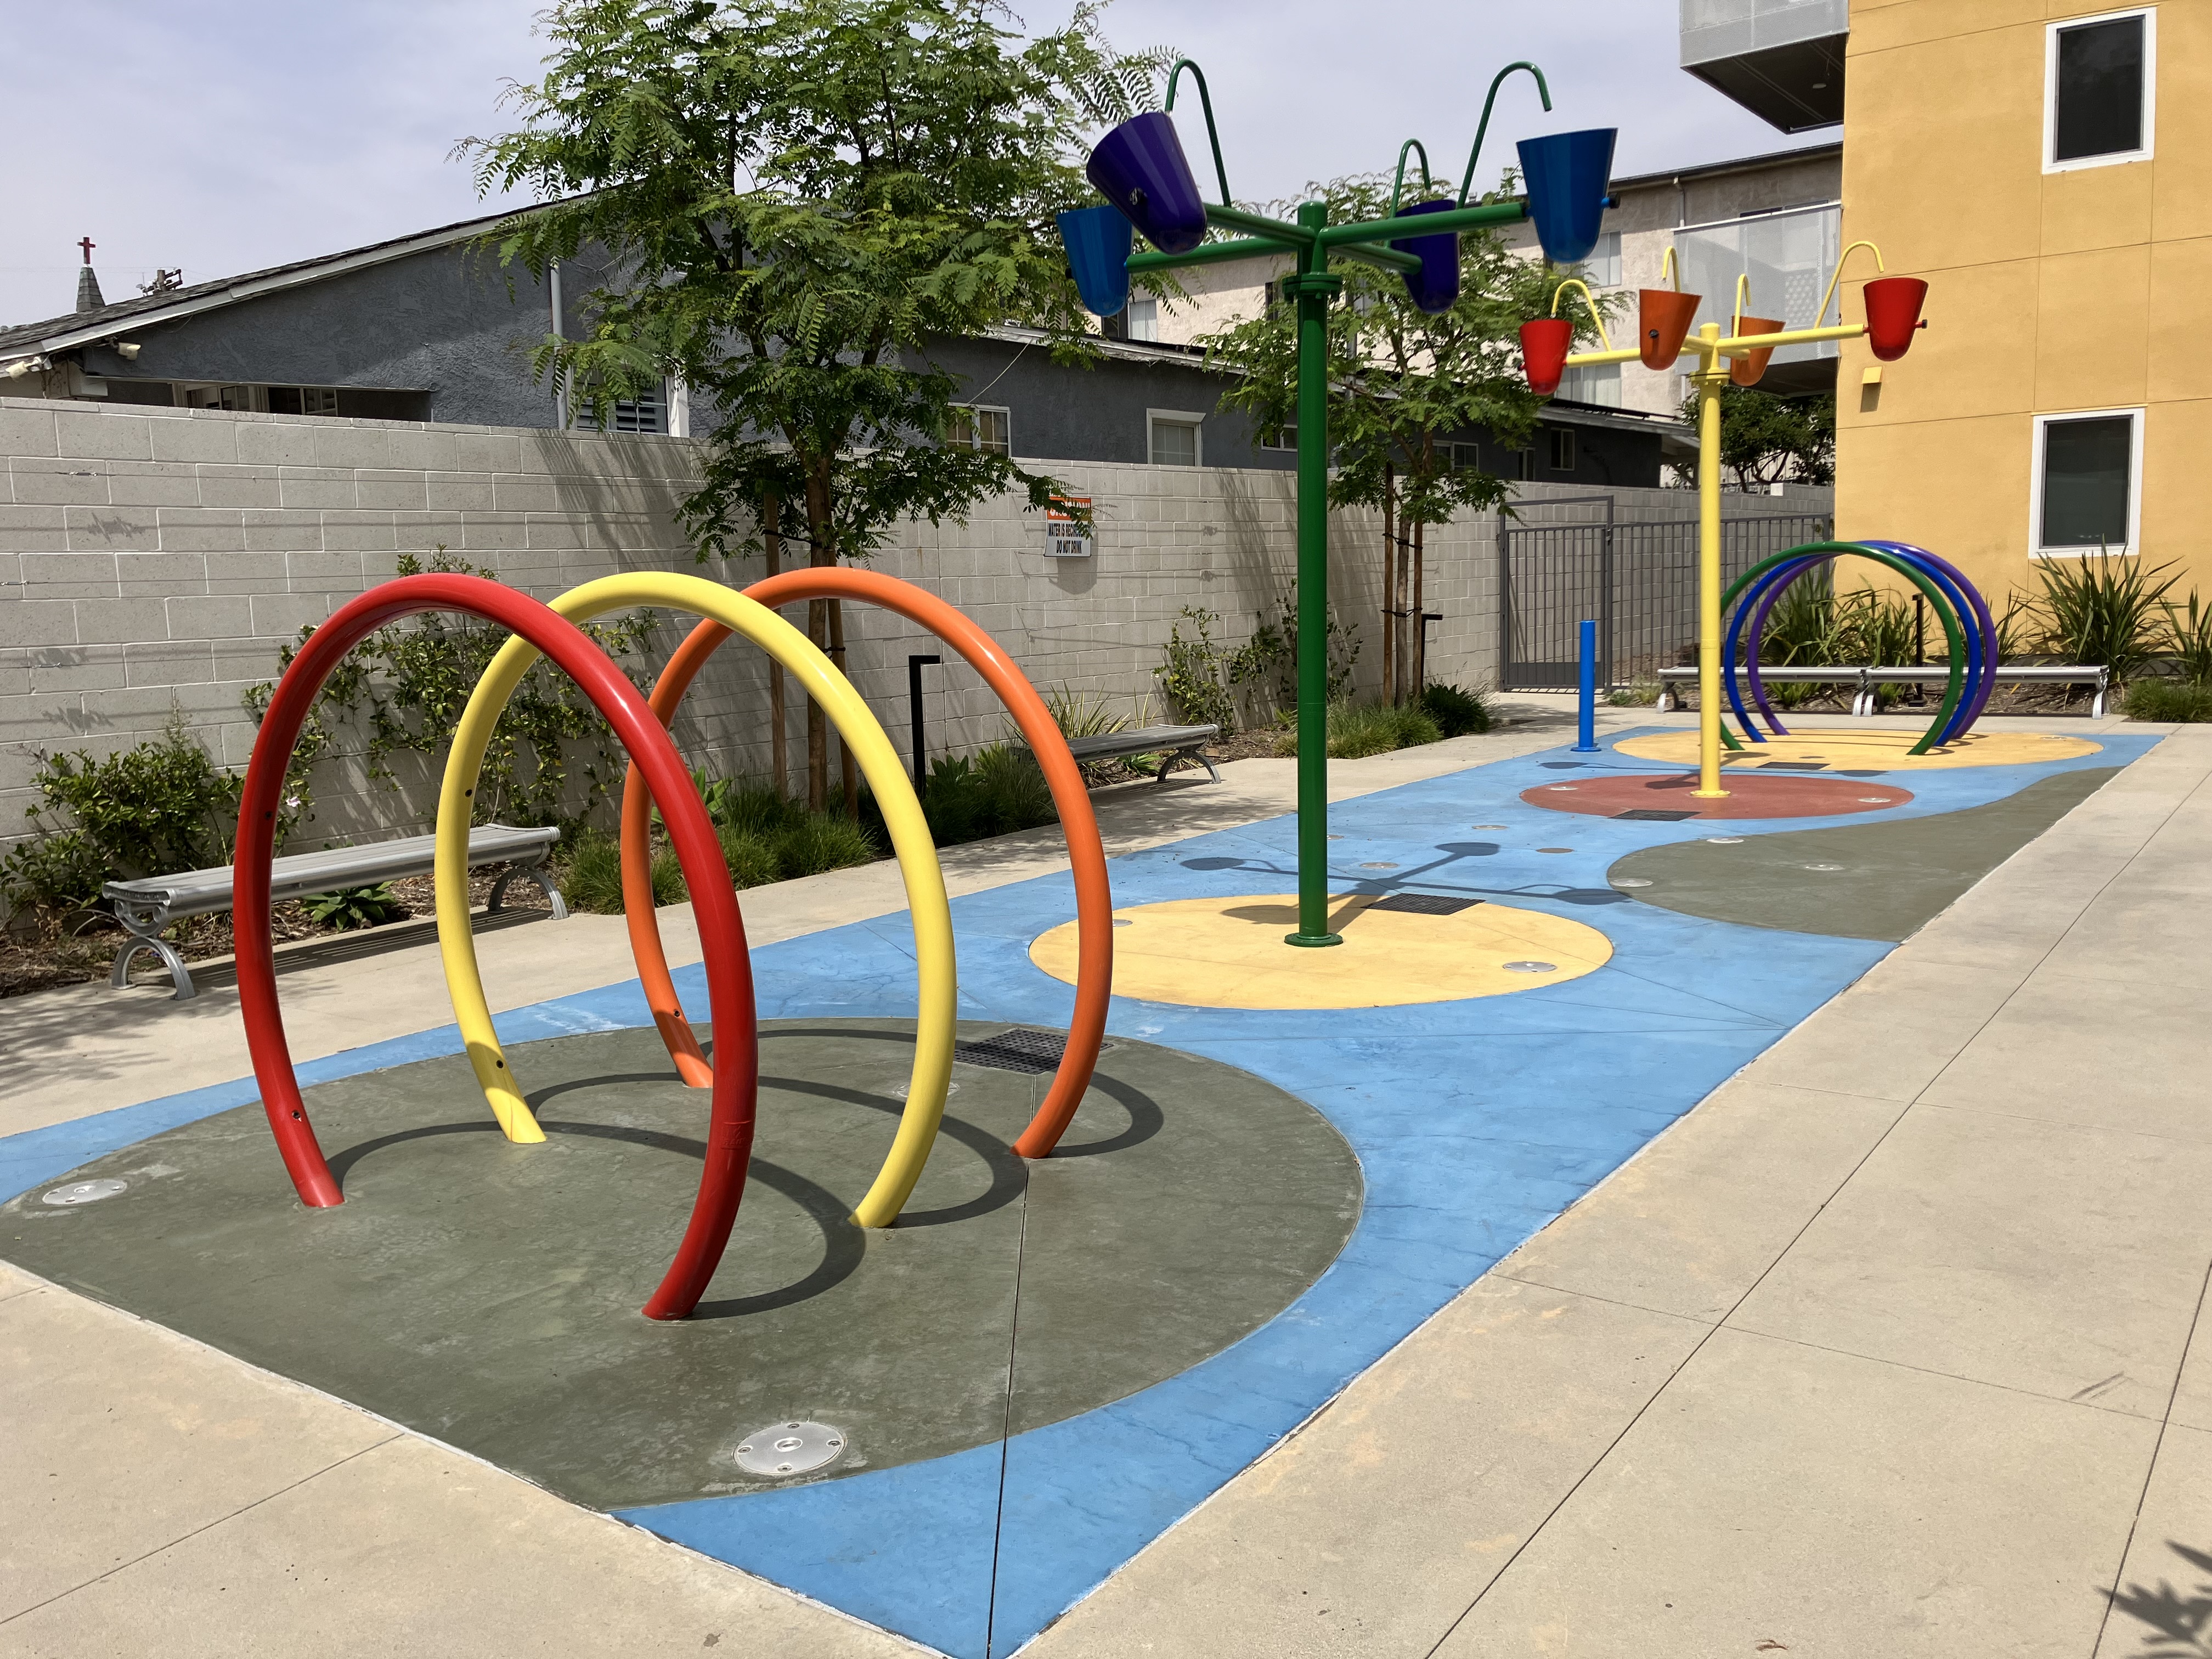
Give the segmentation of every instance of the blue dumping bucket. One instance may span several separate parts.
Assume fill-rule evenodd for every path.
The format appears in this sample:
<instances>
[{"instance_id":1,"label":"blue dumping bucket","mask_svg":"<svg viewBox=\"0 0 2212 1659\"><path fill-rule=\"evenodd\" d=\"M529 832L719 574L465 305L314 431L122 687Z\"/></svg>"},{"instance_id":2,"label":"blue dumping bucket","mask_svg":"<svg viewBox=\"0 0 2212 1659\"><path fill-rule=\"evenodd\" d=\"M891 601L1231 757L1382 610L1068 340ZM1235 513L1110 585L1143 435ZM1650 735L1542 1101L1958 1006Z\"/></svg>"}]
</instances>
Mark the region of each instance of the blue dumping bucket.
<instances>
[{"instance_id":1,"label":"blue dumping bucket","mask_svg":"<svg viewBox=\"0 0 2212 1659\"><path fill-rule=\"evenodd\" d=\"M1456 232L1394 239L1389 245L1393 249L1414 255L1423 261L1420 271L1401 273L1412 301L1422 313L1434 314L1446 311L1456 301L1460 290L1459 242ZM1404 207L1401 217L1454 210L1457 204L1449 199L1439 199Z\"/></svg>"},{"instance_id":2,"label":"blue dumping bucket","mask_svg":"<svg viewBox=\"0 0 2212 1659\"><path fill-rule=\"evenodd\" d=\"M1131 290L1126 263L1133 246L1133 231L1128 217L1111 204L1060 213L1058 222L1071 270L1085 308L1102 318L1117 315L1126 308Z\"/></svg>"},{"instance_id":3,"label":"blue dumping bucket","mask_svg":"<svg viewBox=\"0 0 2212 1659\"><path fill-rule=\"evenodd\" d=\"M1574 131L1521 141L1517 146L1528 196L1528 216L1534 222L1546 258L1557 264L1576 264L1587 258L1597 242L1608 190L1617 128Z\"/></svg>"},{"instance_id":4,"label":"blue dumping bucket","mask_svg":"<svg viewBox=\"0 0 2212 1659\"><path fill-rule=\"evenodd\" d=\"M1119 125L1105 135L1093 149L1085 170L1088 179L1162 252L1178 255L1196 247L1205 236L1207 223L1202 198L1172 120L1161 112L1146 112Z\"/></svg>"}]
</instances>

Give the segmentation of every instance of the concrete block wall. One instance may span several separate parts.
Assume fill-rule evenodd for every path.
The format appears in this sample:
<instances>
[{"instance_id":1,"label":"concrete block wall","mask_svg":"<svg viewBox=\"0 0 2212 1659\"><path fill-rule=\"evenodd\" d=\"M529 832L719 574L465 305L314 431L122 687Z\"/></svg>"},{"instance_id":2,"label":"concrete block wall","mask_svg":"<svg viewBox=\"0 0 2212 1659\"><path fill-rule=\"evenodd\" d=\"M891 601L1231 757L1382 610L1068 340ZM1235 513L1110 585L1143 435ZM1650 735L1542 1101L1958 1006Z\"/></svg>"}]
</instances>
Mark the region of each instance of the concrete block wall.
<instances>
[{"instance_id":1,"label":"concrete block wall","mask_svg":"<svg viewBox=\"0 0 2212 1659\"><path fill-rule=\"evenodd\" d=\"M0 503L0 847L21 837L39 752L79 748L102 754L144 740L179 709L223 765L244 768L255 732L243 694L275 673L281 647L394 569L399 556L445 547L541 599L621 568L689 571L738 586L759 575L758 563L699 565L672 514L696 477L696 452L684 440L162 409L106 409L0 398L7 493ZM1063 689L1168 719L1153 677L1171 627L1187 605L1217 613L1225 649L1278 614L1294 572L1293 478L1282 472L1056 462L1050 470L1095 501L1096 555L1084 561L1047 558L1042 521L1012 499L984 504L965 525L903 525L874 559L875 568L919 582L975 617L1044 690ZM1496 668L1496 520L1485 515L1431 532L1426 606L1445 617L1430 635L1432 677L1480 684ZM735 641L699 680L676 727L688 757L720 774L768 769L766 666ZM906 659L910 651L951 655L901 617L855 607L848 614L849 672L903 751L907 748ZM318 781L313 837L374 836L426 828L433 785L417 775L398 793L368 785L356 763L338 760ZM1360 638L1359 684L1379 684L1380 524L1374 514L1334 514L1331 601ZM924 672L931 750L966 750L1002 736L1004 714L975 674L953 660ZM1678 492L1625 491L1621 516L1693 510ZM1524 486L1529 513L1571 489ZM803 763L803 714L793 696L792 763ZM672 618L656 649L671 650L690 620Z\"/></svg>"}]
</instances>

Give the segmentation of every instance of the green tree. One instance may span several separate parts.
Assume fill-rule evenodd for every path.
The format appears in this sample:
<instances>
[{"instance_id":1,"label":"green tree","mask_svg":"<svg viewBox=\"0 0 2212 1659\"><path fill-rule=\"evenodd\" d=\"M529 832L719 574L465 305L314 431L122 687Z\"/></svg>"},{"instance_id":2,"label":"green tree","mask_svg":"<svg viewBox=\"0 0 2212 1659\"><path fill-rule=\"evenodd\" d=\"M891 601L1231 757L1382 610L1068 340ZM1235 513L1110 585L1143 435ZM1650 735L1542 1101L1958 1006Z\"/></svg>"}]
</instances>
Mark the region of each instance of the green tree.
<instances>
[{"instance_id":1,"label":"green tree","mask_svg":"<svg viewBox=\"0 0 2212 1659\"><path fill-rule=\"evenodd\" d=\"M1380 507L1383 538L1382 627L1386 684L1394 702L1419 695L1419 655L1426 526L1504 503L1511 490L1507 481L1465 460L1450 440L1480 429L1506 447L1519 447L1533 432L1540 404L1520 370L1517 331L1521 321L1548 311L1558 275L1510 252L1495 234L1484 231L1461 235L1461 298L1449 311L1431 316L1418 310L1397 274L1340 261L1334 268L1345 283L1330 325L1332 505ZM1241 372L1222 404L1249 413L1263 431L1291 431L1296 419L1297 354L1295 307L1284 302L1200 340L1212 358ZM1361 176L1310 187L1305 198L1327 201L1332 223L1389 217L1390 191L1386 181ZM1266 210L1286 217L1286 204Z\"/></svg>"},{"instance_id":2,"label":"green tree","mask_svg":"<svg viewBox=\"0 0 2212 1659\"><path fill-rule=\"evenodd\" d=\"M1721 461L1739 488L1751 489L1788 479L1819 486L1832 483L1834 477L1835 399L1833 392L1788 398L1731 384L1722 391ZM1681 416L1694 430L1699 419L1698 396L1693 392L1685 398ZM1695 483L1695 462L1675 463L1686 483Z\"/></svg>"},{"instance_id":3,"label":"green tree","mask_svg":"<svg viewBox=\"0 0 2212 1659\"><path fill-rule=\"evenodd\" d=\"M1054 223L1055 211L1089 201L1077 139L1087 128L1130 114L1149 96L1161 55L1116 56L1086 3L1064 28L1024 40L989 0L557 0L541 24L554 49L542 81L510 88L520 130L460 145L482 191L528 188L544 204L505 220L493 235L502 256L535 272L593 249L616 274L586 297L592 321L581 338L542 343L534 368L565 377L575 399L604 408L674 374L712 421L702 485L683 506L702 557L769 551L796 538L816 565L867 557L903 519L959 520L985 498L1018 490L1035 510L1061 491L1055 480L996 454L949 441L959 383L930 360L929 342L1013 322L1046 330L1062 360L1082 360L1085 326ZM809 804L827 798L826 726L809 708ZM842 656L843 623L836 605L815 603L808 622L815 642ZM857 777L848 753L843 765L848 810L857 809Z\"/></svg>"}]
</instances>

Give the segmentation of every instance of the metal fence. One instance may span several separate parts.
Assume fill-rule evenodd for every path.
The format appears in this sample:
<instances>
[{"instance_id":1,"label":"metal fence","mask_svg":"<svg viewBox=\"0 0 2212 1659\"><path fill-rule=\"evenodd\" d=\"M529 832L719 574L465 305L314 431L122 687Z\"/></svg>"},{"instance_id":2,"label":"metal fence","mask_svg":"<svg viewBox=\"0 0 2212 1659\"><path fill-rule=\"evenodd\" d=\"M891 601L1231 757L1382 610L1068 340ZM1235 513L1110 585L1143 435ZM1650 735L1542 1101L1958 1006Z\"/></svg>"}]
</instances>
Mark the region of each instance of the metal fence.
<instances>
[{"instance_id":1,"label":"metal fence","mask_svg":"<svg viewBox=\"0 0 2212 1659\"><path fill-rule=\"evenodd\" d=\"M1698 631L1698 524L1693 517L1671 521L1612 522L1608 501L1605 518L1581 523L1501 526L1499 534L1500 690L1571 690L1578 682L1578 624L1586 618L1598 621L1599 684L1613 687L1653 678L1658 669L1694 661ZM1775 515L1723 520L1723 581L1730 581L1766 555L1827 538L1832 520L1822 515Z\"/></svg>"}]
</instances>

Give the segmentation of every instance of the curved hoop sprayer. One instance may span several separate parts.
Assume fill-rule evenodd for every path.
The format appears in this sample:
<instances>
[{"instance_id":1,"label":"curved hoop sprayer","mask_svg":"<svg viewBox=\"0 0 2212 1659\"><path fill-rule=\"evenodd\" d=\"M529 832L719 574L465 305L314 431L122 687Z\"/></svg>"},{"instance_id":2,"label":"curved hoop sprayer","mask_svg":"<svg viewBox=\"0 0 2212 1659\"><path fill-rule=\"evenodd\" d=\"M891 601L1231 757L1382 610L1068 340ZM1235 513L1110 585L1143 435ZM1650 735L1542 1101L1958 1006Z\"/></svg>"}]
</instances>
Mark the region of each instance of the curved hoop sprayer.
<instances>
[{"instance_id":1,"label":"curved hoop sprayer","mask_svg":"<svg viewBox=\"0 0 2212 1659\"><path fill-rule=\"evenodd\" d=\"M957 1002L957 975L949 903L927 824L896 752L864 702L826 657L793 626L750 599L699 577L641 571L612 576L580 586L551 602L554 612L573 622L638 605L660 605L708 617L725 632L741 632L784 666L831 717L875 793L899 860L913 922L920 993L915 1051L907 1100L892 1148L854 1216L864 1225L885 1226L896 1219L926 1164L941 1120L950 1079ZM438 915L449 992L481 1084L496 1114L522 1123L529 1118L494 1031L468 924L465 848L471 801L485 747L501 710L538 653L528 640L511 640L485 672L455 731L441 799L438 838ZM649 807L657 800L672 826L678 806L699 806L688 775L673 802L666 782L633 765L623 800L625 832L635 823L641 847ZM635 902L641 884L647 930L658 948L649 881L633 884L625 869L626 904L634 945L642 928ZM686 1025L684 1032L702 1071L705 1063ZM669 1028L656 1002L656 1020L667 1041ZM720 1066L703 1079L719 1087Z\"/></svg>"}]
</instances>

